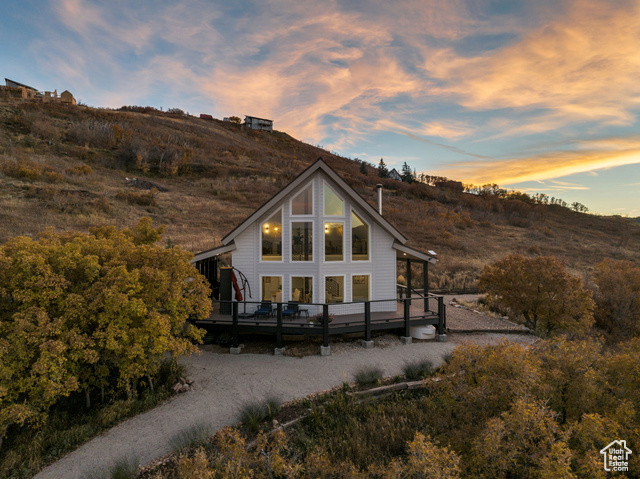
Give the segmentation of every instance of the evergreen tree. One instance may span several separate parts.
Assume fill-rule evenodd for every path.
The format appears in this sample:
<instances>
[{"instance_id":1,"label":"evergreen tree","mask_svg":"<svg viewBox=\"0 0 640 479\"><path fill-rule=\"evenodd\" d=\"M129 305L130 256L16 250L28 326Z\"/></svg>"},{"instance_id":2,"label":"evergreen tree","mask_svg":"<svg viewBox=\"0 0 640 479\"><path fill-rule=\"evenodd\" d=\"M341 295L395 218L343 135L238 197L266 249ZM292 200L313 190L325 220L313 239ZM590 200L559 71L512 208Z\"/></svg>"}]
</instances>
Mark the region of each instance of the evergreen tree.
<instances>
[{"instance_id":1,"label":"evergreen tree","mask_svg":"<svg viewBox=\"0 0 640 479\"><path fill-rule=\"evenodd\" d=\"M415 177L412 169L405 161L402 168L402 170L401 177L403 182L409 183L413 183L415 181Z\"/></svg>"},{"instance_id":2,"label":"evergreen tree","mask_svg":"<svg viewBox=\"0 0 640 479\"><path fill-rule=\"evenodd\" d=\"M378 166L378 176L381 178L388 178L389 176L389 170L388 170L386 165L382 157L381 159Z\"/></svg>"},{"instance_id":3,"label":"evergreen tree","mask_svg":"<svg viewBox=\"0 0 640 479\"><path fill-rule=\"evenodd\" d=\"M360 164L360 168L359 169L360 173L361 173L366 176L368 175L368 169L366 164L363 160Z\"/></svg>"}]
</instances>

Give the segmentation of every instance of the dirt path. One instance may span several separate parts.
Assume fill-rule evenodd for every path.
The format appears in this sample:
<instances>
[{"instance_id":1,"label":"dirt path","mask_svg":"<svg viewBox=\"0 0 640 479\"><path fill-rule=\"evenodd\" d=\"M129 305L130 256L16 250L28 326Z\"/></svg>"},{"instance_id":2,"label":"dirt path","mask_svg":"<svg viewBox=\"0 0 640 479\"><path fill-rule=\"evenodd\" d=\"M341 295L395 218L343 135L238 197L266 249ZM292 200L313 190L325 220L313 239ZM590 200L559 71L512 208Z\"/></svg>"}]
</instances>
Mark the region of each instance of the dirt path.
<instances>
[{"instance_id":1,"label":"dirt path","mask_svg":"<svg viewBox=\"0 0 640 479\"><path fill-rule=\"evenodd\" d=\"M465 340L484 344L497 341L504 336L496 334L452 335L445 344L431 341L404 345L398 344L366 350L360 347L335 347L329 357L313 356L301 358L253 354L228 355L204 351L200 356L183 359L188 369L188 377L195 381L192 391L177 396L156 408L126 421L95 438L37 474L35 478L66 479L83 478L92 472L106 470L121 458L135 458L143 465L171 451L171 440L178 432L195 424L210 425L214 431L236 422L241 406L248 401L262 400L269 394L273 394L285 401L306 396L314 392L338 386L344 381L352 381L354 372L364 365L375 365L382 368L386 376L401 374L404 363L420 359L429 359L436 365L441 364L443 356ZM505 335L510 341L531 342L532 336Z\"/></svg>"}]
</instances>

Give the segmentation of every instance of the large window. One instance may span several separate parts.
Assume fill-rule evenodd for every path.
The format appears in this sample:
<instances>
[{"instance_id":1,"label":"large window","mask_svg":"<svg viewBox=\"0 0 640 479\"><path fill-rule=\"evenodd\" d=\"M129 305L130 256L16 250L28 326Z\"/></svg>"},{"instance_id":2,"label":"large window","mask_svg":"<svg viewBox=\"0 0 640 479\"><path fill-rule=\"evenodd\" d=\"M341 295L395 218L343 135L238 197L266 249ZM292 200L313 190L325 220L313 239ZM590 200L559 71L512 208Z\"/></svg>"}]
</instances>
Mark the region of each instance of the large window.
<instances>
[{"instance_id":1,"label":"large window","mask_svg":"<svg viewBox=\"0 0 640 479\"><path fill-rule=\"evenodd\" d=\"M313 194L313 188L311 183L308 186L295 196L293 198L291 202L291 215L311 215L313 210L313 202L312 198Z\"/></svg>"},{"instance_id":2,"label":"large window","mask_svg":"<svg viewBox=\"0 0 640 479\"><path fill-rule=\"evenodd\" d=\"M313 287L313 277L291 277L291 301L295 302L306 303L312 303L313 301L312 287Z\"/></svg>"},{"instance_id":3,"label":"large window","mask_svg":"<svg viewBox=\"0 0 640 479\"><path fill-rule=\"evenodd\" d=\"M369 293L370 275L352 275L352 301L369 301Z\"/></svg>"},{"instance_id":4,"label":"large window","mask_svg":"<svg viewBox=\"0 0 640 479\"><path fill-rule=\"evenodd\" d=\"M263 276L261 279L261 297L262 301L282 302L282 276Z\"/></svg>"},{"instance_id":5,"label":"large window","mask_svg":"<svg viewBox=\"0 0 640 479\"><path fill-rule=\"evenodd\" d=\"M344 216L344 203L342 199L335 193L331 187L326 184L324 186L324 216Z\"/></svg>"},{"instance_id":6,"label":"large window","mask_svg":"<svg viewBox=\"0 0 640 479\"><path fill-rule=\"evenodd\" d=\"M343 223L338 223L328 222L324 224L324 239L325 261L344 261L343 242L343 230L344 226Z\"/></svg>"},{"instance_id":7,"label":"large window","mask_svg":"<svg viewBox=\"0 0 640 479\"><path fill-rule=\"evenodd\" d=\"M278 211L265 222L261 225L261 237L262 235L261 247L262 251L261 256L263 261L282 261L282 212Z\"/></svg>"},{"instance_id":8,"label":"large window","mask_svg":"<svg viewBox=\"0 0 640 479\"><path fill-rule=\"evenodd\" d=\"M291 261L313 261L312 252L312 222L291 222L291 244L292 252Z\"/></svg>"},{"instance_id":9,"label":"large window","mask_svg":"<svg viewBox=\"0 0 640 479\"><path fill-rule=\"evenodd\" d=\"M329 304L330 303L340 303L344 302L344 276L325 276L325 302Z\"/></svg>"},{"instance_id":10,"label":"large window","mask_svg":"<svg viewBox=\"0 0 640 479\"><path fill-rule=\"evenodd\" d=\"M352 246L352 261L365 261L369 260L369 227L356 213L352 211L351 216Z\"/></svg>"}]
</instances>

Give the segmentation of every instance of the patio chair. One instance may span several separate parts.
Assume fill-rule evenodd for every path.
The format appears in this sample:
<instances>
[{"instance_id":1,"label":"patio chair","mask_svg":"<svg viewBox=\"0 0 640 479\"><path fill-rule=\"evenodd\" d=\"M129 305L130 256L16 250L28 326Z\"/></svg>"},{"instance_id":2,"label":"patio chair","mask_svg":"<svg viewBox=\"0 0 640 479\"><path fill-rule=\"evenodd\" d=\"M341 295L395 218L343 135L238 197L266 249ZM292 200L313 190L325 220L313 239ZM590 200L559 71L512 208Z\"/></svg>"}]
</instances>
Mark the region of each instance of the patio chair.
<instances>
[{"instance_id":1,"label":"patio chair","mask_svg":"<svg viewBox=\"0 0 640 479\"><path fill-rule=\"evenodd\" d=\"M295 302L289 302L286 308L282 310L282 316L285 317L290 317L295 318L299 313L299 303Z\"/></svg>"},{"instance_id":2,"label":"patio chair","mask_svg":"<svg viewBox=\"0 0 640 479\"><path fill-rule=\"evenodd\" d=\"M256 317L263 316L270 317L272 314L272 302L270 301L263 301L258 309L254 313Z\"/></svg>"}]
</instances>

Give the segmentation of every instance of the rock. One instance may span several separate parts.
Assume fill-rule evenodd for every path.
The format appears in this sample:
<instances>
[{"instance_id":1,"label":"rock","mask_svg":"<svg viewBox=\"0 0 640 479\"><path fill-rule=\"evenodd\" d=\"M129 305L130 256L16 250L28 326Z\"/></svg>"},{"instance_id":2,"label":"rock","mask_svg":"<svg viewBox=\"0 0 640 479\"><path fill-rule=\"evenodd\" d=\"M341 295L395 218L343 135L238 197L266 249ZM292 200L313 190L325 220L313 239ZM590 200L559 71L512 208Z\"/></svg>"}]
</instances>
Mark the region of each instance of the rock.
<instances>
[{"instance_id":1,"label":"rock","mask_svg":"<svg viewBox=\"0 0 640 479\"><path fill-rule=\"evenodd\" d=\"M173 389L176 394L177 393L181 392L181 391L183 385L179 382L173 386Z\"/></svg>"},{"instance_id":2,"label":"rock","mask_svg":"<svg viewBox=\"0 0 640 479\"><path fill-rule=\"evenodd\" d=\"M180 376L179 381L180 383L184 385L186 382L185 378L181 377Z\"/></svg>"},{"instance_id":3,"label":"rock","mask_svg":"<svg viewBox=\"0 0 640 479\"><path fill-rule=\"evenodd\" d=\"M183 384L180 390L180 393L188 392L190 390L190 386L188 384Z\"/></svg>"},{"instance_id":4,"label":"rock","mask_svg":"<svg viewBox=\"0 0 640 479\"><path fill-rule=\"evenodd\" d=\"M185 382L190 386L192 385L194 381L190 379L189 379Z\"/></svg>"},{"instance_id":5,"label":"rock","mask_svg":"<svg viewBox=\"0 0 640 479\"><path fill-rule=\"evenodd\" d=\"M279 424L279 422L275 419L273 419L272 423L274 428L278 426Z\"/></svg>"}]
</instances>

